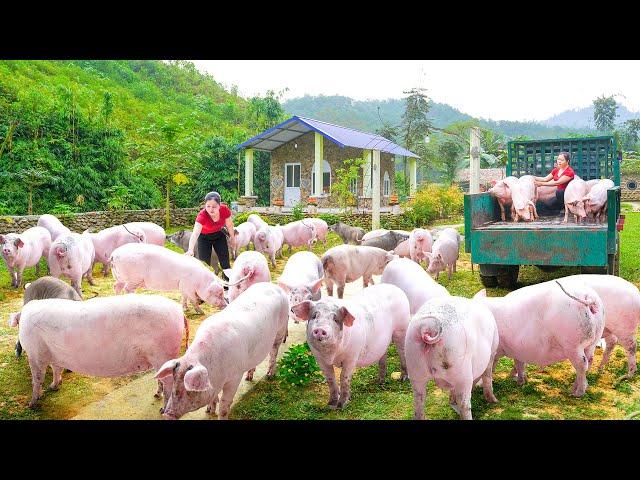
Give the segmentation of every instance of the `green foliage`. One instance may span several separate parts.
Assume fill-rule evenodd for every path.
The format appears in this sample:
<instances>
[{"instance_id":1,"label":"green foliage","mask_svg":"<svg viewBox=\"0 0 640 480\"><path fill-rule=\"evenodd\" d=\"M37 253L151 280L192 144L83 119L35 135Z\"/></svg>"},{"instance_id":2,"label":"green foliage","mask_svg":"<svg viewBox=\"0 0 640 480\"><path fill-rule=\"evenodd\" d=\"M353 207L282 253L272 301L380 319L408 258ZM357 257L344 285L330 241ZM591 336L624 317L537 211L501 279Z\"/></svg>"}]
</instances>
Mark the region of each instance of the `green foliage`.
<instances>
[{"instance_id":1,"label":"green foliage","mask_svg":"<svg viewBox=\"0 0 640 480\"><path fill-rule=\"evenodd\" d=\"M343 211L346 211L347 207L350 203L357 204L357 198L351 191L350 187L352 180L357 179L361 174L362 167L365 163L364 158L354 158L352 159L347 159L343 161L343 167L337 168L335 172L335 178L332 184L331 190L332 194L336 199L336 202Z\"/></svg>"},{"instance_id":2,"label":"green foliage","mask_svg":"<svg viewBox=\"0 0 640 480\"><path fill-rule=\"evenodd\" d=\"M615 120L617 116L617 110L618 106L614 96L605 97L603 93L602 97L599 97L593 100L594 112L593 117L595 126L599 130L606 132L611 132L615 126Z\"/></svg>"},{"instance_id":3,"label":"green foliage","mask_svg":"<svg viewBox=\"0 0 640 480\"><path fill-rule=\"evenodd\" d=\"M279 361L278 364L277 376L282 383L293 386L300 387L306 386L309 382L313 381L318 382L323 380L323 376L312 353L307 343L292 345Z\"/></svg>"},{"instance_id":4,"label":"green foliage","mask_svg":"<svg viewBox=\"0 0 640 480\"><path fill-rule=\"evenodd\" d=\"M404 214L412 223L416 227L421 227L430 223L436 219L462 214L464 206L464 196L462 191L456 186L452 186L446 187L434 184L429 184L419 189L413 199L405 204L405 210Z\"/></svg>"},{"instance_id":5,"label":"green foliage","mask_svg":"<svg viewBox=\"0 0 640 480\"><path fill-rule=\"evenodd\" d=\"M328 225L332 225L342 220L340 218L338 215L327 213L321 213L317 215L317 217L325 221Z\"/></svg>"},{"instance_id":6,"label":"green foliage","mask_svg":"<svg viewBox=\"0 0 640 480\"><path fill-rule=\"evenodd\" d=\"M292 212L293 220L296 221L301 220L306 217L303 211L304 207L303 203L299 202L293 207Z\"/></svg>"},{"instance_id":7,"label":"green foliage","mask_svg":"<svg viewBox=\"0 0 640 480\"><path fill-rule=\"evenodd\" d=\"M432 127L431 122L427 116L430 106L430 101L423 88L414 88L404 93L409 94L405 100L405 110L402 116L402 120L401 124L403 145L409 150L415 152L424 144L424 138L429 134Z\"/></svg>"},{"instance_id":8,"label":"green foliage","mask_svg":"<svg viewBox=\"0 0 640 480\"><path fill-rule=\"evenodd\" d=\"M408 180L405 176L403 172L395 171L395 185L396 193L398 196L400 202L404 201L408 198L410 191L410 186Z\"/></svg>"},{"instance_id":9,"label":"green foliage","mask_svg":"<svg viewBox=\"0 0 640 480\"><path fill-rule=\"evenodd\" d=\"M247 221L249 215L256 213L257 212L253 212L249 211L250 212L245 212L239 213L235 215L233 221L234 221L234 225L238 225Z\"/></svg>"},{"instance_id":10,"label":"green foliage","mask_svg":"<svg viewBox=\"0 0 640 480\"><path fill-rule=\"evenodd\" d=\"M132 208L132 204L133 196L129 188L123 185L119 184L117 185L107 188L106 192L109 196L108 200L106 205L108 210L124 210Z\"/></svg>"},{"instance_id":11,"label":"green foliage","mask_svg":"<svg viewBox=\"0 0 640 480\"><path fill-rule=\"evenodd\" d=\"M49 213L56 215L60 214L60 215L77 213L76 212L78 211L77 207L63 203L56 203L49 211Z\"/></svg>"}]
</instances>

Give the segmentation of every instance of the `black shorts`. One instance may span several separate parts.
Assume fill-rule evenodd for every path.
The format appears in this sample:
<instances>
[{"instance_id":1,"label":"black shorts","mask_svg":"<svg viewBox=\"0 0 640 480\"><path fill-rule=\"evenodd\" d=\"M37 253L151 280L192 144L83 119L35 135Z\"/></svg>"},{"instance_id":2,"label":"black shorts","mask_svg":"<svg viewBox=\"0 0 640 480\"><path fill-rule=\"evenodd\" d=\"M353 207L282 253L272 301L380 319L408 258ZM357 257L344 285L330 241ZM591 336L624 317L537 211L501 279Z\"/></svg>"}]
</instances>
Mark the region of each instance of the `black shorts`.
<instances>
[{"instance_id":1,"label":"black shorts","mask_svg":"<svg viewBox=\"0 0 640 480\"><path fill-rule=\"evenodd\" d=\"M226 269L230 268L228 243L227 242L227 237L223 231L216 232L205 234L200 234L198 238L198 258L206 263L210 262L212 248L214 249L218 257L222 269ZM228 280L223 271L223 279Z\"/></svg>"}]
</instances>

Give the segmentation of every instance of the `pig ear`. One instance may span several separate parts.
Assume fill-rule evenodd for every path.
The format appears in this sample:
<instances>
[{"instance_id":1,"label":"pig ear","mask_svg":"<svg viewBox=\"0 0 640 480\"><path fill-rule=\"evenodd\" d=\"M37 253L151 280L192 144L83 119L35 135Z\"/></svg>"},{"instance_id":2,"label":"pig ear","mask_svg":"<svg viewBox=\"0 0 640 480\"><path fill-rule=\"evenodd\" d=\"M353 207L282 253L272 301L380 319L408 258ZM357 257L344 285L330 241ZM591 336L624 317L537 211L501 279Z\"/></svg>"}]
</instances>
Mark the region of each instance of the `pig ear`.
<instances>
[{"instance_id":1,"label":"pig ear","mask_svg":"<svg viewBox=\"0 0 640 480\"><path fill-rule=\"evenodd\" d=\"M19 237L14 241L14 245L18 248L22 248L24 245L24 243L20 237Z\"/></svg>"},{"instance_id":2,"label":"pig ear","mask_svg":"<svg viewBox=\"0 0 640 480\"><path fill-rule=\"evenodd\" d=\"M431 252L423 252L426 258L430 260L428 261L431 261L432 257L433 256Z\"/></svg>"},{"instance_id":3,"label":"pig ear","mask_svg":"<svg viewBox=\"0 0 640 480\"><path fill-rule=\"evenodd\" d=\"M343 316L343 324L349 327L351 327L352 326L355 319L355 318L349 311L346 307L340 307L340 312Z\"/></svg>"},{"instance_id":4,"label":"pig ear","mask_svg":"<svg viewBox=\"0 0 640 480\"><path fill-rule=\"evenodd\" d=\"M308 285L307 286L311 292L313 294L317 293L320 289L322 285L324 280L324 276L315 281Z\"/></svg>"},{"instance_id":5,"label":"pig ear","mask_svg":"<svg viewBox=\"0 0 640 480\"><path fill-rule=\"evenodd\" d=\"M234 233L235 235L239 235L239 233L237 229L235 227L234 229Z\"/></svg>"},{"instance_id":6,"label":"pig ear","mask_svg":"<svg viewBox=\"0 0 640 480\"><path fill-rule=\"evenodd\" d=\"M208 370L202 365L198 364L187 371L184 377L184 384L187 391L204 391L208 390L212 388L208 376Z\"/></svg>"},{"instance_id":7,"label":"pig ear","mask_svg":"<svg viewBox=\"0 0 640 480\"><path fill-rule=\"evenodd\" d=\"M223 269L224 274L228 277L226 278L231 278L232 269L230 268L228 269Z\"/></svg>"},{"instance_id":8,"label":"pig ear","mask_svg":"<svg viewBox=\"0 0 640 480\"><path fill-rule=\"evenodd\" d=\"M291 289L290 286L283 282L279 281L276 283L287 293L289 293Z\"/></svg>"},{"instance_id":9,"label":"pig ear","mask_svg":"<svg viewBox=\"0 0 640 480\"><path fill-rule=\"evenodd\" d=\"M67 254L66 247L62 245L60 245L56 247L55 253L58 258L60 258L66 255Z\"/></svg>"},{"instance_id":10,"label":"pig ear","mask_svg":"<svg viewBox=\"0 0 640 480\"><path fill-rule=\"evenodd\" d=\"M173 375L174 370L179 366L179 363L175 358L164 363L154 377L157 379L161 379L165 378L170 375Z\"/></svg>"},{"instance_id":11,"label":"pig ear","mask_svg":"<svg viewBox=\"0 0 640 480\"><path fill-rule=\"evenodd\" d=\"M312 301L307 300L302 302L291 307L291 309L298 318L305 321L309 319L313 303Z\"/></svg>"},{"instance_id":12,"label":"pig ear","mask_svg":"<svg viewBox=\"0 0 640 480\"><path fill-rule=\"evenodd\" d=\"M4 235L0 235L0 244L4 244L5 243L5 239Z\"/></svg>"},{"instance_id":13,"label":"pig ear","mask_svg":"<svg viewBox=\"0 0 640 480\"><path fill-rule=\"evenodd\" d=\"M482 289L473 296L473 299L481 298L485 298L487 296L486 293L486 289Z\"/></svg>"},{"instance_id":14,"label":"pig ear","mask_svg":"<svg viewBox=\"0 0 640 480\"><path fill-rule=\"evenodd\" d=\"M10 313L9 320L9 326L12 327L17 327L18 325L20 320L21 312L16 312L18 313Z\"/></svg>"},{"instance_id":15,"label":"pig ear","mask_svg":"<svg viewBox=\"0 0 640 480\"><path fill-rule=\"evenodd\" d=\"M253 275L255 271L254 267L253 267L246 265L243 268L242 275L245 276L251 276Z\"/></svg>"}]
</instances>

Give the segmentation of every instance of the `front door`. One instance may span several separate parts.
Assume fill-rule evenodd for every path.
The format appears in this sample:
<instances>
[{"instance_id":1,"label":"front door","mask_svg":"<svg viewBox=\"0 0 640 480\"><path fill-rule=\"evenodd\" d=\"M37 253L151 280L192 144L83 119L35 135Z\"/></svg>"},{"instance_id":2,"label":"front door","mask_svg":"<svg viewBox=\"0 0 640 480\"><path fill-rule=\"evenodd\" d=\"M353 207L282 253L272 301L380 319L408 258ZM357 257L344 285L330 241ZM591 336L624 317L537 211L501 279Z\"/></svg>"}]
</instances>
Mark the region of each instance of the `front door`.
<instances>
[{"instance_id":1,"label":"front door","mask_svg":"<svg viewBox=\"0 0 640 480\"><path fill-rule=\"evenodd\" d=\"M287 163L285 166L285 178L284 201L284 206L289 207L295 207L300 201L300 187L301 167L301 163Z\"/></svg>"}]
</instances>

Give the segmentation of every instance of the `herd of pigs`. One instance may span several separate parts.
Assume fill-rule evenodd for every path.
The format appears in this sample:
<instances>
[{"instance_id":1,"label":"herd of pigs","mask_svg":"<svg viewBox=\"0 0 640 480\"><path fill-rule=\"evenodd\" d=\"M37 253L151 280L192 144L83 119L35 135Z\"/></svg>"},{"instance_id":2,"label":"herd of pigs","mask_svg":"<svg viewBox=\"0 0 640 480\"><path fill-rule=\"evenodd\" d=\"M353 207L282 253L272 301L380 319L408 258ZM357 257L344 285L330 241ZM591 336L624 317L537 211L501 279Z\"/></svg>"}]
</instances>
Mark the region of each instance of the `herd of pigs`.
<instances>
[{"instance_id":1,"label":"herd of pigs","mask_svg":"<svg viewBox=\"0 0 640 480\"><path fill-rule=\"evenodd\" d=\"M520 219L531 221L538 219L536 204L538 200L551 209L555 201L556 186L536 186L532 175L524 175L520 177L510 176L499 181L489 190L490 194L496 198L500 208L502 221L506 221L505 206L510 206L511 219L516 223ZM564 197L564 223L567 223L569 214L573 214L576 222L591 220L598 222L605 222L607 212L607 190L614 187L613 181L609 179L596 179L585 181L576 175L566 186Z\"/></svg>"},{"instance_id":2,"label":"herd of pigs","mask_svg":"<svg viewBox=\"0 0 640 480\"><path fill-rule=\"evenodd\" d=\"M492 385L495 366L502 355L514 359L518 386L526 382L525 364L547 365L568 359L577 372L572 394L580 398L587 389L586 375L601 337L605 339L605 350L599 368L601 372L617 342L628 351L628 378L636 372L636 333L640 317L640 291L627 280L607 275L575 275L518 289L501 298L488 298L484 289L470 299L453 296L437 281L440 271L454 274L461 238L455 229L376 230L369 232L339 222L330 226L321 219L311 218L273 227L254 214L235 228L234 262L225 282L199 260L163 247L166 239L186 250L191 233L187 229L166 237L164 229L150 222L134 222L111 227L96 233L73 233L52 215L41 215L38 225L23 232L0 235L1 248L14 287L21 287L24 267L36 266L43 255L51 274L26 285L22 311L10 314L9 325L19 328L16 354L27 351L33 390L29 408L38 404L47 367L53 367L52 391L58 389L64 369L87 375L109 377L128 375L153 369L159 384L155 396L165 402L159 413L171 420L202 407L226 420L241 379L252 380L256 366L270 355L267 377L274 377L279 346L287 340L289 322L306 321L306 339L328 383L330 408L344 408L350 400L350 384L355 368L379 363L379 383L385 379L387 351L393 341L401 360L401 380L412 382L415 419L424 419L426 384L432 378L437 386L450 391L450 404L463 419L471 419L471 389L481 384L486 402L497 402ZM273 266L284 245L310 248L318 240L326 246L327 231L334 231L345 243L328 249L321 257L302 249L289 257L280 277L273 284L266 254ZM84 274L91 285L93 264L102 263L105 277L112 270L115 294L128 294L82 300L81 279ZM203 301L221 310L203 321L190 345L185 313L189 302L200 314ZM160 295L135 295L137 288L181 292L183 305ZM345 283L363 280L362 292L343 300ZM517 189L511 188L517 215L527 218L519 209ZM336 381L334 367L341 367L339 387ZM380 284L373 284L372 275L383 275ZM185 333L187 350L179 356ZM320 295L323 282L329 296ZM66 275L72 286L58 279ZM212 263L217 269L217 259L212 251Z\"/></svg>"}]
</instances>

